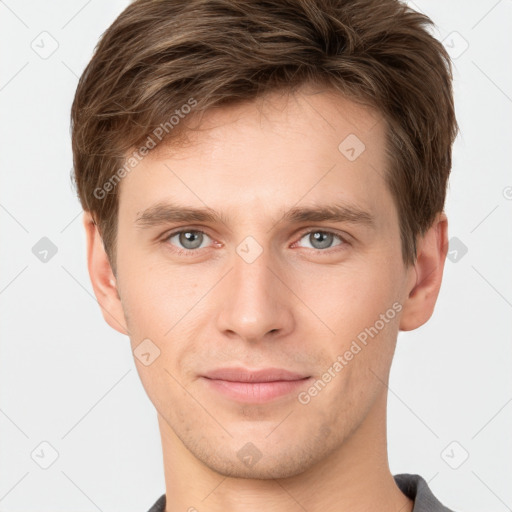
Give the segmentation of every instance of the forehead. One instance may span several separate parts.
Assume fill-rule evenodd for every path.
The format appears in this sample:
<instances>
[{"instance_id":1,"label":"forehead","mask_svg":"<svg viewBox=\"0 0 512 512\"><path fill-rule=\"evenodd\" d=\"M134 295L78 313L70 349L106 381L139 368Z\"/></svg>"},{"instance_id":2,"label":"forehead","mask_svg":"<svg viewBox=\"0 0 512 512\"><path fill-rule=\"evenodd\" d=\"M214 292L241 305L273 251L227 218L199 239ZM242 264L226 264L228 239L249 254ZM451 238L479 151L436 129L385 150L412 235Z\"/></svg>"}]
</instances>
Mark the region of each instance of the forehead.
<instances>
[{"instance_id":1,"label":"forehead","mask_svg":"<svg viewBox=\"0 0 512 512\"><path fill-rule=\"evenodd\" d=\"M274 214L294 205L345 201L378 214L378 207L388 209L394 206L384 181L387 170L385 122L376 111L352 102L332 90L317 90L310 88L293 93L285 92L273 93L251 102L208 110L196 124L192 119L186 145L173 146L172 142L160 144L123 179L120 195L120 212L134 217L148 207L168 201L189 206L208 207L220 212L261 218L263 211Z\"/></svg>"},{"instance_id":2,"label":"forehead","mask_svg":"<svg viewBox=\"0 0 512 512\"><path fill-rule=\"evenodd\" d=\"M175 145L171 142L159 144L150 154L150 159L157 160L167 157L188 158L194 154L206 152L211 155L234 148L241 144L247 150L251 144L248 138L254 136L258 131L256 143L266 142L269 147L278 142L277 138L295 150L298 145L314 156L314 148L339 151L340 138L351 134L359 138L366 146L366 150L380 150L377 146L384 142L384 138L386 126L382 115L373 108L353 102L331 88L319 88L309 84L301 87L298 91L282 90L268 93L253 100L213 108L201 113L199 117L192 112L189 121L185 116L185 141ZM319 139L324 139L324 144L319 144Z\"/></svg>"}]
</instances>

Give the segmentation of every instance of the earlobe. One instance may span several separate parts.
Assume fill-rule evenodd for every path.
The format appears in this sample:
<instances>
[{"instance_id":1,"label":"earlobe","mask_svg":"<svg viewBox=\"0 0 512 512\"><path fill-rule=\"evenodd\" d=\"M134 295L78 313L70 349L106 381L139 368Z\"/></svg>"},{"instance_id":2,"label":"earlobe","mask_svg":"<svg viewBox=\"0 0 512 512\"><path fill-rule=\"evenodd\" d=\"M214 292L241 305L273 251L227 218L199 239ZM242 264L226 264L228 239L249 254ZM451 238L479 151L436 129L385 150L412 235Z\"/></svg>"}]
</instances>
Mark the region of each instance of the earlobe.
<instances>
[{"instance_id":1,"label":"earlobe","mask_svg":"<svg viewBox=\"0 0 512 512\"><path fill-rule=\"evenodd\" d=\"M116 279L114 275L107 255L104 248L102 239L94 220L89 212L84 212L83 222L86 234L87 244L87 255L88 269L91 281L96 298L101 308L102 313L105 320L109 325L120 333L128 335L126 321L117 288Z\"/></svg>"},{"instance_id":2,"label":"earlobe","mask_svg":"<svg viewBox=\"0 0 512 512\"><path fill-rule=\"evenodd\" d=\"M445 213L441 212L437 216L429 230L419 239L417 249L417 259L414 267L410 268L411 276L407 299L404 301L402 314L399 329L405 331L416 329L428 321L433 313L441 285L445 261L448 249L448 222Z\"/></svg>"}]
</instances>

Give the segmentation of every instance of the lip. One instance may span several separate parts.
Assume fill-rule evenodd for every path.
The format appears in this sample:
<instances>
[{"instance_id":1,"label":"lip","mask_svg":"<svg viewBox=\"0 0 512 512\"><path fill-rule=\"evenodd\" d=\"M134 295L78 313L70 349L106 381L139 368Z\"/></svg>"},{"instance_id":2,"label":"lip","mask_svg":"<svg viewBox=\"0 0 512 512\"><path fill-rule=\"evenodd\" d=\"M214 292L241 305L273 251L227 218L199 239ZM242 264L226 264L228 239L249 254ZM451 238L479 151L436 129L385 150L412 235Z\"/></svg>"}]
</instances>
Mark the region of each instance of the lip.
<instances>
[{"instance_id":1,"label":"lip","mask_svg":"<svg viewBox=\"0 0 512 512\"><path fill-rule=\"evenodd\" d=\"M301 374L278 368L270 368L256 369L252 370L240 367L235 367L231 368L221 368L213 370L205 374L204 377L211 379L235 382L242 382L257 383L277 381L294 381L303 379L309 376Z\"/></svg>"},{"instance_id":2,"label":"lip","mask_svg":"<svg viewBox=\"0 0 512 512\"><path fill-rule=\"evenodd\" d=\"M278 368L249 369L239 368L222 368L211 371L202 376L209 388L233 400L248 403L264 403L289 394L295 391L312 377Z\"/></svg>"}]
</instances>

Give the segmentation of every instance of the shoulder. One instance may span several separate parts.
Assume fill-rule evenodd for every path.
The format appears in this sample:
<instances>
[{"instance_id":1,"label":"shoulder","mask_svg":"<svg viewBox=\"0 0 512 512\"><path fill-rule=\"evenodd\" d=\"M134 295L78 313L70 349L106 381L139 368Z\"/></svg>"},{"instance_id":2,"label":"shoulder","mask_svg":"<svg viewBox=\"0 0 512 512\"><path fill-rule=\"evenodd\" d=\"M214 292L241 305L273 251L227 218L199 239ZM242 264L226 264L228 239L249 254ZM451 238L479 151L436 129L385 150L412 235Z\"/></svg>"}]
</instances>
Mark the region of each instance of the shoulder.
<instances>
[{"instance_id":1,"label":"shoulder","mask_svg":"<svg viewBox=\"0 0 512 512\"><path fill-rule=\"evenodd\" d=\"M420 475L403 473L405 474L394 475L394 478L397 485L404 494L414 501L414 505L413 512L455 512L446 507L434 496L427 483Z\"/></svg>"},{"instance_id":2,"label":"shoulder","mask_svg":"<svg viewBox=\"0 0 512 512\"><path fill-rule=\"evenodd\" d=\"M165 512L166 500L166 496L164 493L153 505L148 511L149 512Z\"/></svg>"}]
</instances>

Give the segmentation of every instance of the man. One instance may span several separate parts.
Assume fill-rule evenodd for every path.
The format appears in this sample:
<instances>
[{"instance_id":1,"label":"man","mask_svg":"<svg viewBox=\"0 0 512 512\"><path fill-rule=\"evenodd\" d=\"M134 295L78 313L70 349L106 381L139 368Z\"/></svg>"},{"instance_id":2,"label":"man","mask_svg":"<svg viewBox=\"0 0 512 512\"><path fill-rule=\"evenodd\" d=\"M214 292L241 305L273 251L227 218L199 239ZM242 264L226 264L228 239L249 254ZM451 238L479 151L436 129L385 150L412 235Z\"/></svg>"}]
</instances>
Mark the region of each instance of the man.
<instances>
[{"instance_id":1,"label":"man","mask_svg":"<svg viewBox=\"0 0 512 512\"><path fill-rule=\"evenodd\" d=\"M88 243L88 266L94 290L108 325L129 336L141 381L157 411L163 449L166 489L151 511L339 511L446 511L419 475L391 475L388 463L386 440L387 384L398 332L416 329L431 318L440 287L447 248L447 218L443 211L453 141L457 131L453 105L450 61L441 44L426 30L431 20L395 0L141 1L133 1L105 33L79 83L72 110L74 167Z\"/></svg>"}]
</instances>

